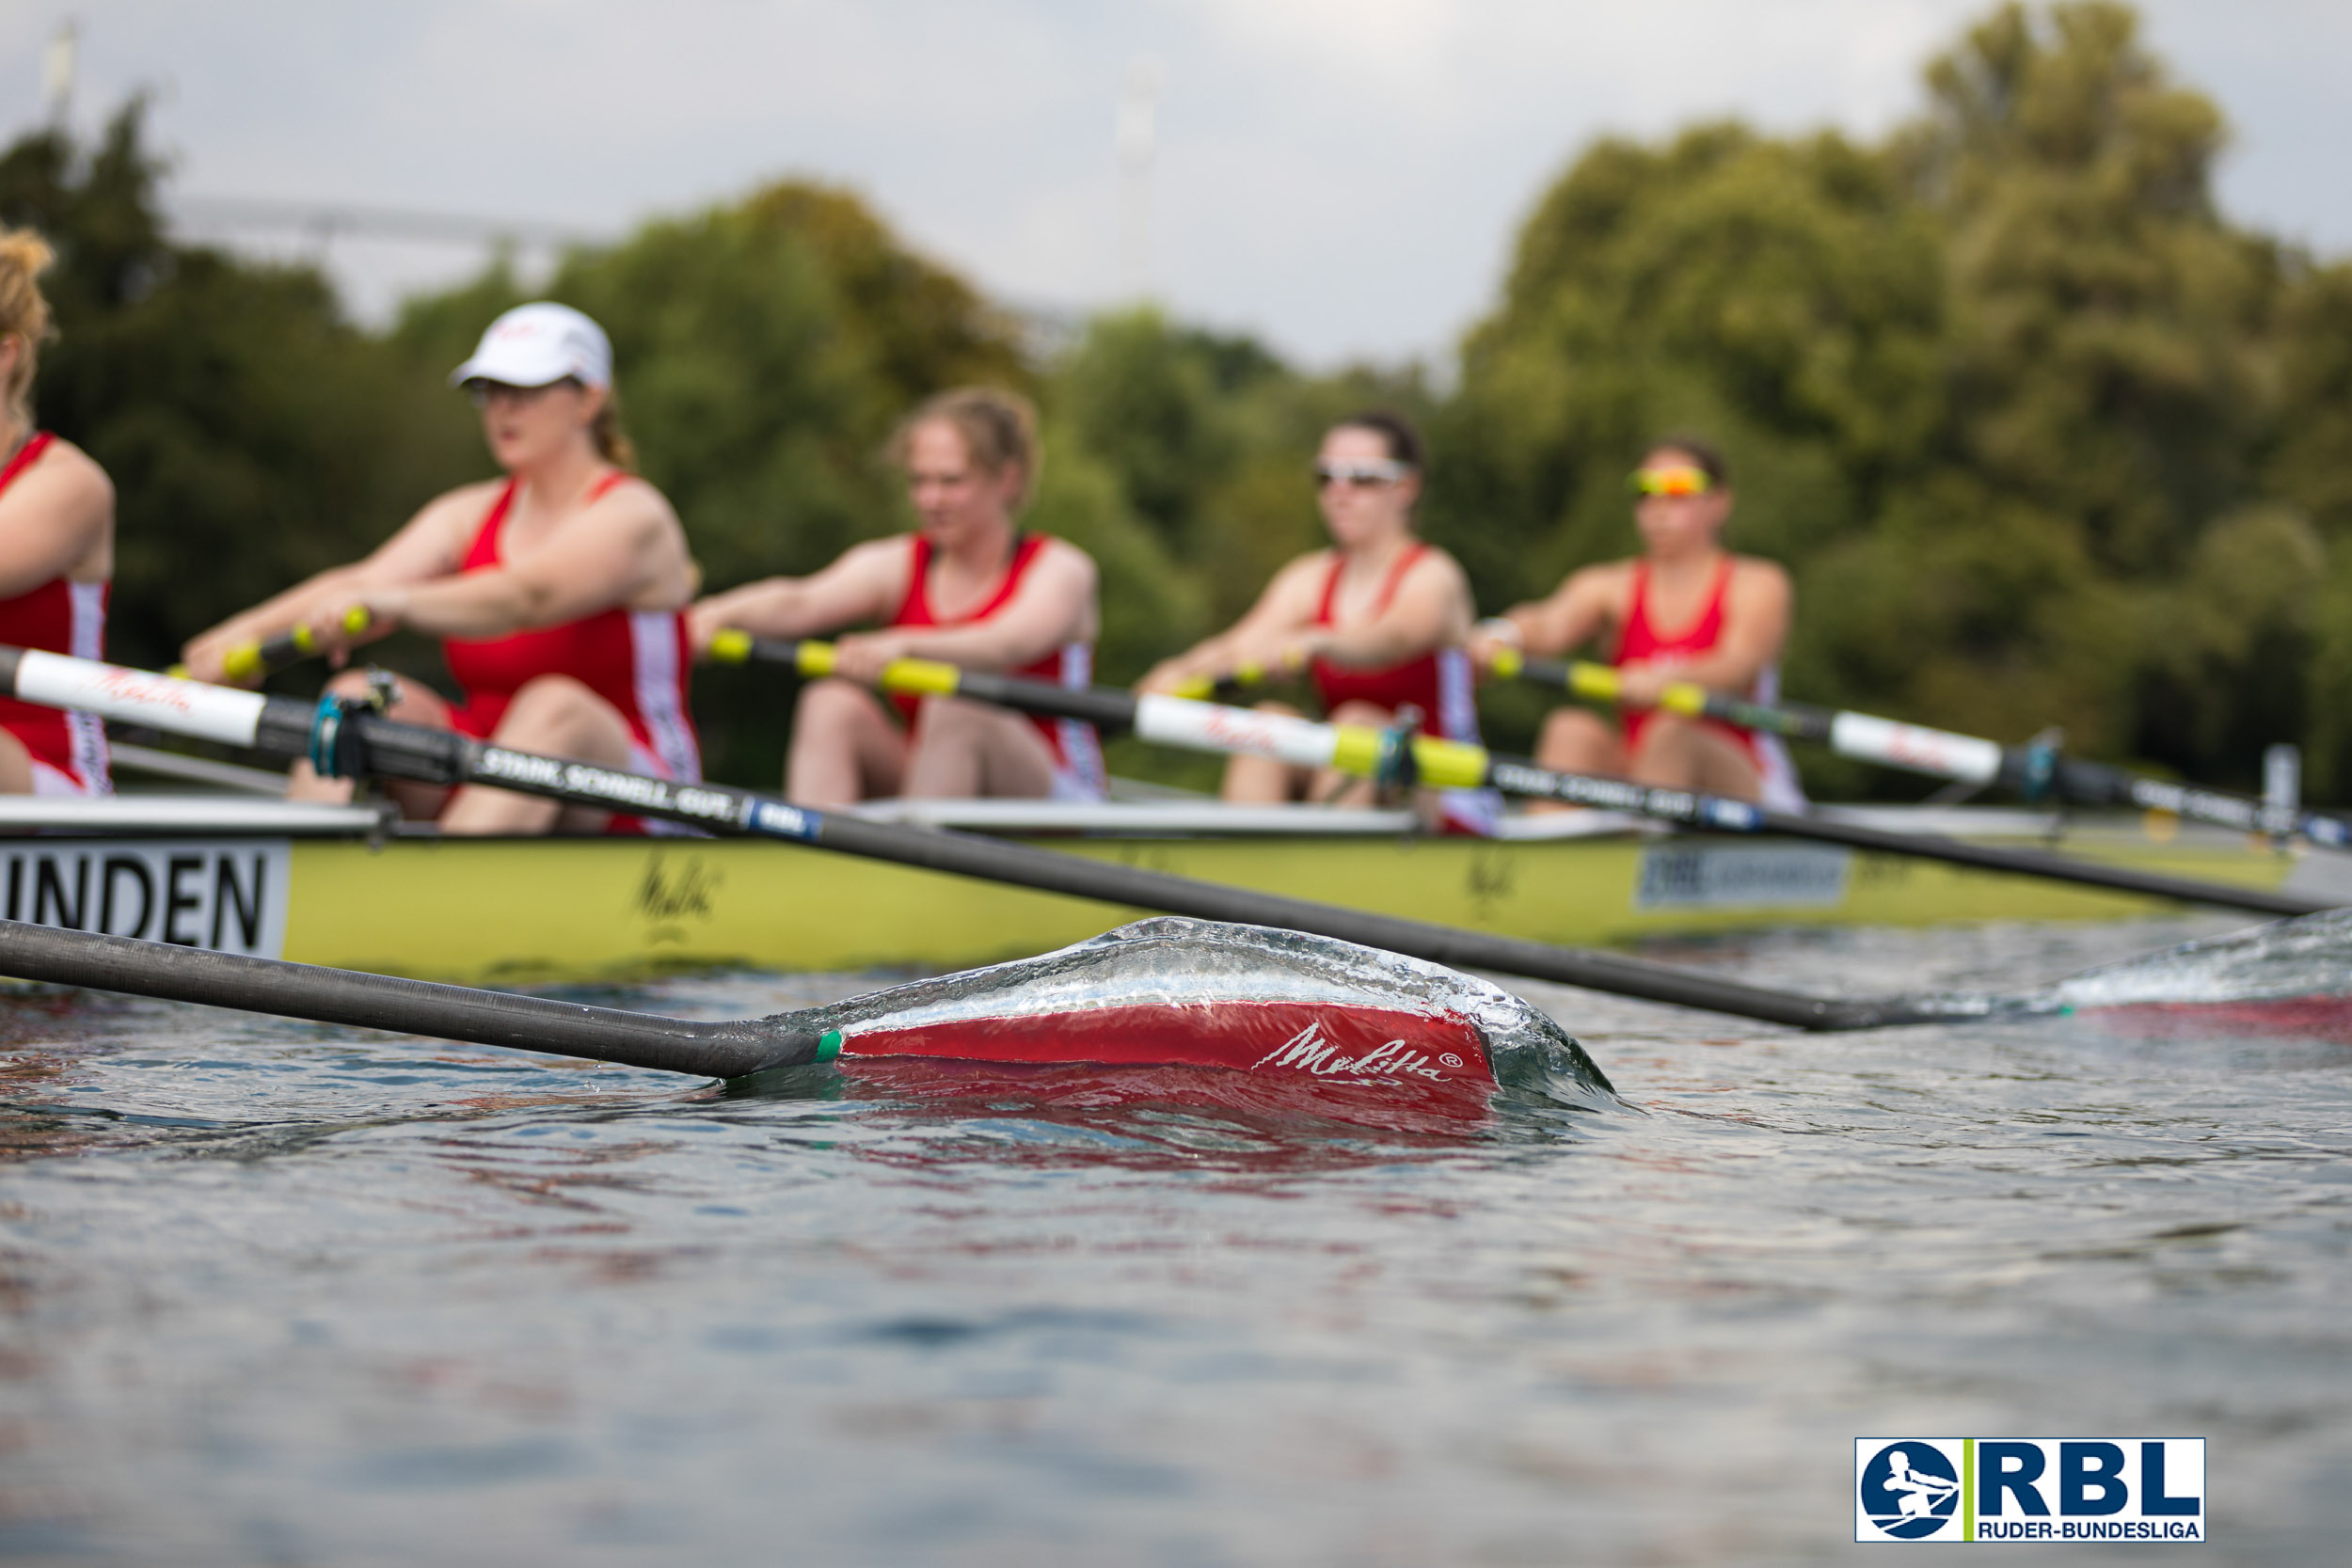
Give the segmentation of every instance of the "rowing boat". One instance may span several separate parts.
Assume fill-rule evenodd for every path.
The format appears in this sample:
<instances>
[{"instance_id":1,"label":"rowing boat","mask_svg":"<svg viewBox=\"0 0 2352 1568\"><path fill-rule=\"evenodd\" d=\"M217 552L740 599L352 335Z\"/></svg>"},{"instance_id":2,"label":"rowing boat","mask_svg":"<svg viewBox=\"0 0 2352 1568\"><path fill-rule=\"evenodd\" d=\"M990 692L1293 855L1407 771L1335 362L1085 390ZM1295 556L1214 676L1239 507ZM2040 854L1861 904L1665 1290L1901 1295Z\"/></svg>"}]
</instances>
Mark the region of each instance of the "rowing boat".
<instances>
[{"instance_id":1,"label":"rowing boat","mask_svg":"<svg viewBox=\"0 0 2352 1568\"><path fill-rule=\"evenodd\" d=\"M741 966L789 971L960 968L1060 947L1134 918L1137 911L771 842L691 838L451 839L392 821L375 806L323 806L212 794L158 794L93 800L0 799L0 911L8 918L380 973L481 983L599 980L686 968ZM1237 808L1200 800L1149 800L1081 806L1028 801L891 801L865 808L874 817L977 831L1153 870L1548 942L1583 945L1768 927L2122 918L2177 908L2140 896L1814 844L1684 834L1601 813L1514 817L1493 841L1427 836L1405 812L1294 807ZM2062 845L2082 858L2247 886L2327 892L2343 864L2210 829L2153 833L2135 818L2070 819L1984 808L1847 808L1850 819L1986 842Z\"/></svg>"}]
</instances>

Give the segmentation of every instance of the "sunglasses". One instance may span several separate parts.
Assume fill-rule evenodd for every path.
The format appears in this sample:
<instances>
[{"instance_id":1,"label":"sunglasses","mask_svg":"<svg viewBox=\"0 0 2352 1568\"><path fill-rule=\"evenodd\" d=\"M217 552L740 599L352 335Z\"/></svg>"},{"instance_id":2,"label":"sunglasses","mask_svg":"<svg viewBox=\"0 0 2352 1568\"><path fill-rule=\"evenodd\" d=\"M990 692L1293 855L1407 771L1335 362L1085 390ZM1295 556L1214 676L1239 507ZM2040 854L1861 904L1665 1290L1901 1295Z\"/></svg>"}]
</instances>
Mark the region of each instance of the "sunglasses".
<instances>
[{"instance_id":1,"label":"sunglasses","mask_svg":"<svg viewBox=\"0 0 2352 1568\"><path fill-rule=\"evenodd\" d=\"M578 387L581 384L575 378L565 377L554 382L533 387L523 387L485 380L476 380L466 383L463 389L476 409L486 409L495 400L526 403L533 402L557 387Z\"/></svg>"},{"instance_id":2,"label":"sunglasses","mask_svg":"<svg viewBox=\"0 0 2352 1568\"><path fill-rule=\"evenodd\" d=\"M1371 488L1395 483L1412 472L1407 465L1392 460L1359 460L1355 461L1318 462L1314 471L1318 488L1340 483L1355 488Z\"/></svg>"},{"instance_id":3,"label":"sunglasses","mask_svg":"<svg viewBox=\"0 0 2352 1568\"><path fill-rule=\"evenodd\" d=\"M1686 497L1707 494L1713 488L1713 482L1705 470L1692 467L1673 467L1637 469L1629 476L1628 484L1632 493L1641 496Z\"/></svg>"}]
</instances>

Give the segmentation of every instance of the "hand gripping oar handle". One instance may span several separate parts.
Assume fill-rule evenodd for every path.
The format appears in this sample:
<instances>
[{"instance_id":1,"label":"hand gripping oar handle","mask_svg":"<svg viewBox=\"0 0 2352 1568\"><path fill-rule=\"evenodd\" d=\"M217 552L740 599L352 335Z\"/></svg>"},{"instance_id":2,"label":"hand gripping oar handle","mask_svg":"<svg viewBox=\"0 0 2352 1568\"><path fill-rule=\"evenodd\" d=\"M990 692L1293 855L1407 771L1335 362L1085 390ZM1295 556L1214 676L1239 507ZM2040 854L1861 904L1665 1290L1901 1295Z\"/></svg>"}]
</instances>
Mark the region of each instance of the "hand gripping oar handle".
<instances>
[{"instance_id":1,"label":"hand gripping oar handle","mask_svg":"<svg viewBox=\"0 0 2352 1568\"><path fill-rule=\"evenodd\" d=\"M1409 741L1410 773L1434 787L1494 787L1506 793L1638 815L1706 831L1737 833L1774 833L1860 849L2093 886L2130 894L2295 916L2338 907L2338 901L2133 870L2039 852L1967 843L1943 835L1903 833L1765 809L1726 798L1554 770L1464 743L1417 736ZM1044 716L1081 719L1110 730L1131 730L1144 739L1198 751L1268 756L1301 768L1330 768L1359 777L1376 776L1392 737L1375 727L1339 725L1161 695L1137 696L1110 689L1077 689L923 660L901 660L885 667L882 683L890 689L960 695ZM780 644L777 657L812 674L830 673L833 650L825 643Z\"/></svg>"},{"instance_id":2,"label":"hand gripping oar handle","mask_svg":"<svg viewBox=\"0 0 2352 1568\"><path fill-rule=\"evenodd\" d=\"M267 639L234 645L223 657L224 677L237 683L254 682L284 670L322 652L314 632L307 623ZM355 606L346 611L342 622L346 632L355 636L366 630L373 619L366 608ZM186 665L175 665L167 672L176 677L185 677Z\"/></svg>"},{"instance_id":3,"label":"hand gripping oar handle","mask_svg":"<svg viewBox=\"0 0 2352 1568\"><path fill-rule=\"evenodd\" d=\"M2029 799L2054 798L2086 805L2129 806L2239 831L2270 835L2297 834L2323 847L2352 850L2352 818L2272 804L2252 798L2167 783L2106 765L2068 758L2042 746L2007 747L1990 740L1857 713L1794 704L1762 705L1683 682L1663 689L1656 705L1661 710L1711 719L1751 730L1828 746L1840 755L1935 777L2008 788ZM1530 659L1505 649L1489 663L1496 674L1558 687L1587 701L1622 704L1620 672L1592 663Z\"/></svg>"},{"instance_id":4,"label":"hand gripping oar handle","mask_svg":"<svg viewBox=\"0 0 2352 1568\"><path fill-rule=\"evenodd\" d=\"M13 977L624 1064L704 1077L728 1078L825 1059L839 1049L839 1037L779 1030L759 1020L705 1023L533 997L412 980L0 920L0 972Z\"/></svg>"},{"instance_id":5,"label":"hand gripping oar handle","mask_svg":"<svg viewBox=\"0 0 2352 1568\"><path fill-rule=\"evenodd\" d=\"M857 856L1095 900L1105 905L1311 932L1462 968L1483 969L1811 1029L1855 1029L1931 1020L1944 1015L1903 999L1827 999L1772 990L1636 958L1546 944L1232 887L971 835L805 810L764 795L718 784L683 784L579 762L516 752L338 706L215 687L58 655L0 645L0 691L44 705L76 709L225 744L326 761L329 766L446 784L480 784L571 803L692 824L715 832L783 839Z\"/></svg>"}]
</instances>

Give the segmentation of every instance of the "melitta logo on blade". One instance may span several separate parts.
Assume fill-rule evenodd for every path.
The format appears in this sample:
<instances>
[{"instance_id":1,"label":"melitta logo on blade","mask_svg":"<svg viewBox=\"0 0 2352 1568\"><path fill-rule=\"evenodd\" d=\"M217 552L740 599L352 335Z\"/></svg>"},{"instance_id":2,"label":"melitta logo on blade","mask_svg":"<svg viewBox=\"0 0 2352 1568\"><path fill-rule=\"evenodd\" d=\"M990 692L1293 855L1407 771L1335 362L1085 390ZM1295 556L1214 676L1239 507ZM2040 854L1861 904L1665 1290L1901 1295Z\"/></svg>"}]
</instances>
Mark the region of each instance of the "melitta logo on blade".
<instances>
[{"instance_id":1,"label":"melitta logo on blade","mask_svg":"<svg viewBox=\"0 0 2352 1568\"><path fill-rule=\"evenodd\" d=\"M1296 1069L1320 1077L1344 1076L1391 1081L1408 1076L1443 1083L1448 1074L1439 1068L1461 1068L1462 1057L1449 1052L1436 1058L1410 1049L1403 1039L1392 1039L1354 1056L1342 1054L1320 1022L1311 1023L1252 1065L1252 1071L1272 1068Z\"/></svg>"},{"instance_id":2,"label":"melitta logo on blade","mask_svg":"<svg viewBox=\"0 0 2352 1568\"><path fill-rule=\"evenodd\" d=\"M2013 1542L2201 1543L2205 1538L2205 1447L2203 1438L1856 1438L1855 1443L1855 1540L1862 1542L2009 1543Z\"/></svg>"}]
</instances>

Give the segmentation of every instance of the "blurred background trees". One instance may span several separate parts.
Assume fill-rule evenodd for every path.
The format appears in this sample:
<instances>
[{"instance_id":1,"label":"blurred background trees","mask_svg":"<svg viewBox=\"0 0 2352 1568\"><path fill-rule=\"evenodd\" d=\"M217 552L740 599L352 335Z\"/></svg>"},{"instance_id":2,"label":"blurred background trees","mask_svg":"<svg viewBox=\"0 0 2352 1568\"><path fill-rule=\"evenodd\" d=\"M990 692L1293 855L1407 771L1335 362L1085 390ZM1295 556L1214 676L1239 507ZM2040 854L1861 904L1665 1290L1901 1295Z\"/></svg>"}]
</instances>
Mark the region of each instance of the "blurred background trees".
<instances>
[{"instance_id":1,"label":"blurred background trees","mask_svg":"<svg viewBox=\"0 0 2352 1568\"><path fill-rule=\"evenodd\" d=\"M1427 531L1462 557L1487 609L1546 591L1571 568L1632 547L1623 475L1652 434L1692 428L1723 444L1738 474L1734 545L1787 562L1801 596L1786 682L1792 694L2016 739L2058 722L2078 751L2246 786L2267 741L2302 741L2316 792L2352 791L2352 272L2229 224L2210 193L2222 118L2145 50L2127 7L2084 3L1994 11L1927 70L1923 113L1879 144L1704 124L1653 145L1609 139L1585 150L1533 204L1499 297L1448 366L1302 372L1260 343L1136 309L1099 316L1052 342L902 243L851 193L790 182L568 255L537 293L588 309L614 337L625 414L646 473L676 501L712 586L812 566L908 519L879 454L896 420L925 394L970 380L1021 388L1043 407L1047 458L1032 521L1089 548L1104 567L1104 675L1119 680L1246 608L1279 562L1320 542L1308 463L1327 422L1367 404L1404 407L1432 434ZM40 417L108 467L123 497L115 651L134 662L163 663L187 633L300 575L363 551L433 492L487 469L469 409L442 382L491 316L527 293L505 267L410 305L381 333L352 325L319 274L178 244L163 230L135 102L87 149L43 133L0 152L0 221L40 227L62 254L49 283L62 334L43 361ZM769 675L728 670L697 677L713 773L772 784L788 696ZM1802 757L1818 791L1915 793L1915 783ZM1543 705L1527 689L1487 693L1496 737L1523 746ZM1126 749L1120 764L1185 777L1185 762Z\"/></svg>"}]
</instances>

